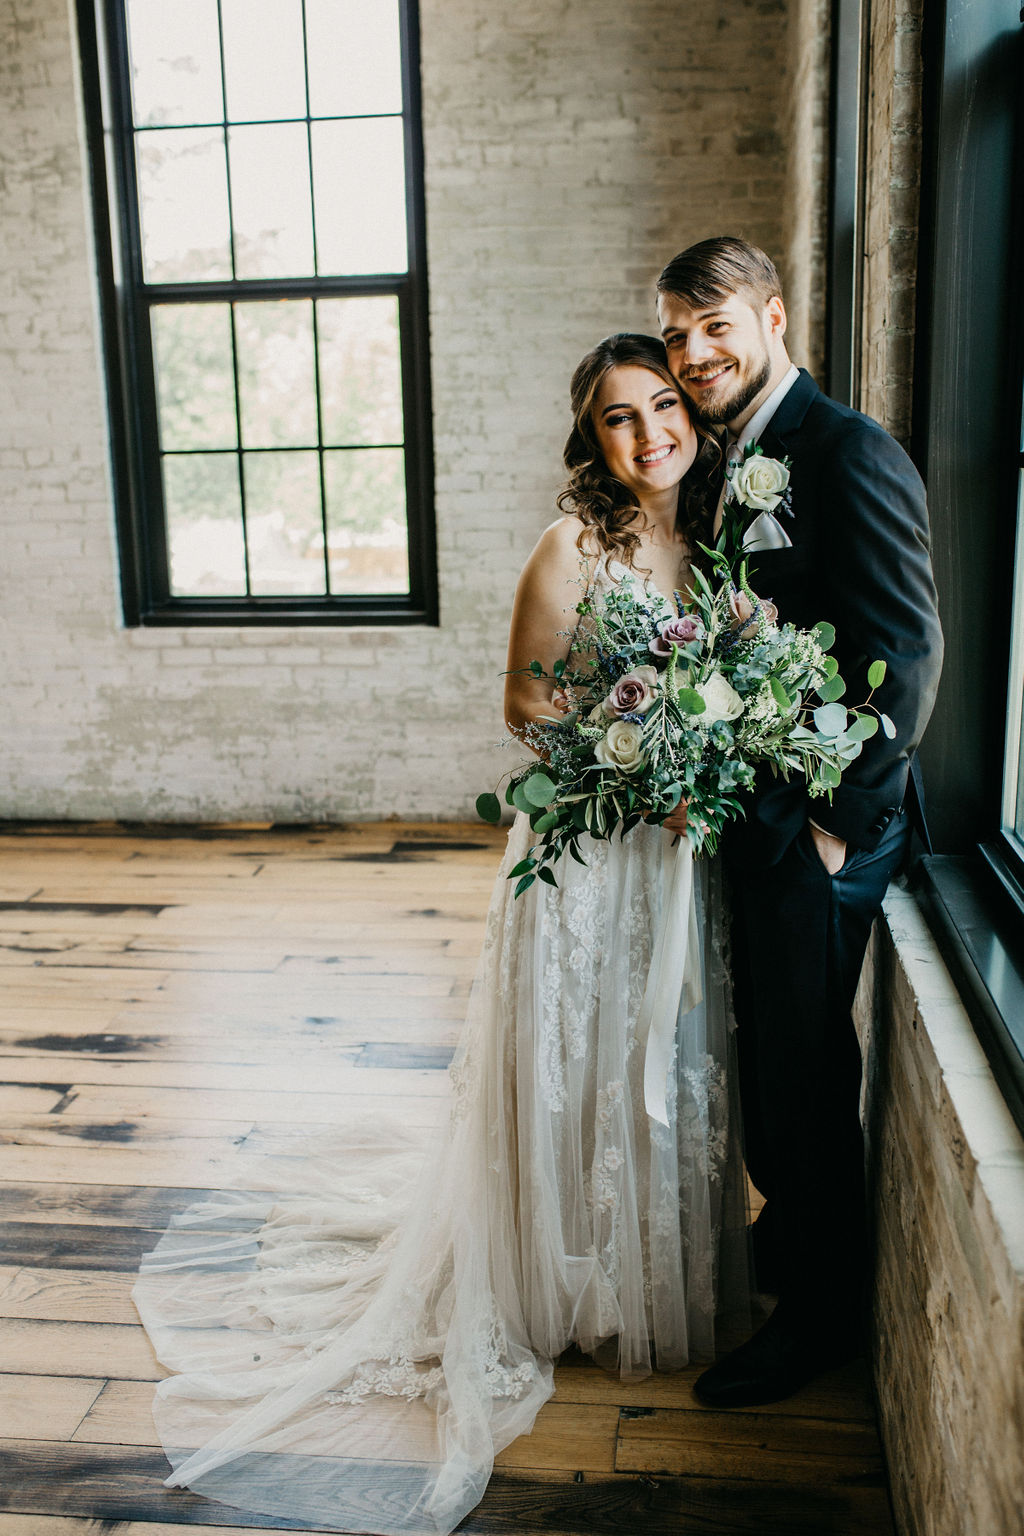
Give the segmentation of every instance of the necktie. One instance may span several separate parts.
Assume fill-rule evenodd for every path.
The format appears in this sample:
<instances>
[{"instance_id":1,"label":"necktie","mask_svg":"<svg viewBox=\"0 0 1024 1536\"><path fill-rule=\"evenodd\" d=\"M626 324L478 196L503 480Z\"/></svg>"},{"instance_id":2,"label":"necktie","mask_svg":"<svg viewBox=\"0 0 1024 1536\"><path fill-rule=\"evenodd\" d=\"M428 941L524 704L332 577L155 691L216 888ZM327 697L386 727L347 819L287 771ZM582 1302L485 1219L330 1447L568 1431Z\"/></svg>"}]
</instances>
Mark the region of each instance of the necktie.
<instances>
[{"instance_id":1,"label":"necktie","mask_svg":"<svg viewBox=\"0 0 1024 1536\"><path fill-rule=\"evenodd\" d=\"M713 529L713 540L716 540L721 530L726 492L728 485L728 477L729 471L742 462L743 451L738 439L733 438L727 431L722 444L725 458L723 480L714 520Z\"/></svg>"}]
</instances>

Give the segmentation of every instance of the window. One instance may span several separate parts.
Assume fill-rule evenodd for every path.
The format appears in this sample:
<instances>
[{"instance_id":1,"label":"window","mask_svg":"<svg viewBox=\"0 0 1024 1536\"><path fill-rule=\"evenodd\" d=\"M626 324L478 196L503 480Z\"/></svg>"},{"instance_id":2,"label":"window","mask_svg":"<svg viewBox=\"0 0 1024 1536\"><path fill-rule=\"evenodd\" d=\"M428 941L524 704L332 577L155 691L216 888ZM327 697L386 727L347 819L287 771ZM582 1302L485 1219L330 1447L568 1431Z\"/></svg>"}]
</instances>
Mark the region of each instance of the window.
<instances>
[{"instance_id":1,"label":"window","mask_svg":"<svg viewBox=\"0 0 1024 1536\"><path fill-rule=\"evenodd\" d=\"M436 616L415 12L408 0L80 0L79 19L94 178L126 623L433 622Z\"/></svg>"},{"instance_id":2,"label":"window","mask_svg":"<svg viewBox=\"0 0 1024 1536\"><path fill-rule=\"evenodd\" d=\"M1021 134L1020 51L1024 39L1016 7L1001 0L974 0L970 6L935 6L924 11L926 161L922 185L918 321L915 342L915 455L927 483L947 655L939 697L921 752L935 855L921 860L921 888L931 920L1008 1103L1024 1128L1024 806L1021 793L1022 670L1024 666L1024 531L1020 527L1022 343L1019 292L1024 220L1021 198Z\"/></svg>"}]
</instances>

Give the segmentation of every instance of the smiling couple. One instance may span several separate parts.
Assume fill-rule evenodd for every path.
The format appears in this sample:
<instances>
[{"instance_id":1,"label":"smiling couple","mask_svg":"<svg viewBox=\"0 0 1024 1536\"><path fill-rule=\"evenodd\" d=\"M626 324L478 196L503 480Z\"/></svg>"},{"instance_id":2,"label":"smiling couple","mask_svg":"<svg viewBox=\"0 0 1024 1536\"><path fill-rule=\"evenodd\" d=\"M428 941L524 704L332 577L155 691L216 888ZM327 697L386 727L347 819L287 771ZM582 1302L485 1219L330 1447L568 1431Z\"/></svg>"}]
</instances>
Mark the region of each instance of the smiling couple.
<instances>
[{"instance_id":1,"label":"smiling couple","mask_svg":"<svg viewBox=\"0 0 1024 1536\"><path fill-rule=\"evenodd\" d=\"M854 701L868 696L868 663L884 659L888 673L874 701L896 723L895 739L876 733L830 799L811 802L799 778L758 783L745 818L729 828L723 842L731 911L731 991L736 1016L745 1166L765 1202L751 1233L757 1287L779 1297L767 1324L697 1380L700 1399L718 1407L758 1404L782 1397L859 1350L869 1263L860 1113L861 1059L850 1011L871 925L890 879L905 860L913 823L925 837L916 749L932 708L942 657L923 485L908 456L876 422L824 396L787 353L785 308L777 269L763 250L727 236L703 241L671 260L657 282L657 309L663 343L628 335L609 338L584 359L572 383L575 426L565 452L571 481L560 505L571 514L546 532L524 571L514 617L509 666L558 654L564 586L581 551L642 573L654 592L686 591L691 557L719 528L728 466L740 464L749 443L761 447L761 477L789 464L786 518L758 517L751 560L759 593L771 598L782 620L807 629L825 617L836 627L835 655ZM519 726L551 705L539 684L512 674L506 713ZM685 805L664 823L673 832L685 828Z\"/></svg>"}]
</instances>

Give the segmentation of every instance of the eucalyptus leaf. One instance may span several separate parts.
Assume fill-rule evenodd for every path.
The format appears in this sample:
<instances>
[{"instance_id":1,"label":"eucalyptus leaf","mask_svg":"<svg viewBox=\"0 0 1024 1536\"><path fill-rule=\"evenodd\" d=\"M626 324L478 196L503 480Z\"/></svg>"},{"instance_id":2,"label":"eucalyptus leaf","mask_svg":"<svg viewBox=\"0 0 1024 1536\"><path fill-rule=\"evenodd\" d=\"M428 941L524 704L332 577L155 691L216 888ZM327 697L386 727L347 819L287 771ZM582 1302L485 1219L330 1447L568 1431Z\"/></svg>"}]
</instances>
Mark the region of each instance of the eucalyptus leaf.
<instances>
[{"instance_id":1,"label":"eucalyptus leaf","mask_svg":"<svg viewBox=\"0 0 1024 1536\"><path fill-rule=\"evenodd\" d=\"M487 823L497 824L501 819L501 806L496 794L489 793L479 795L475 803L478 816Z\"/></svg>"},{"instance_id":2,"label":"eucalyptus leaf","mask_svg":"<svg viewBox=\"0 0 1024 1536\"><path fill-rule=\"evenodd\" d=\"M534 773L524 781L523 788L526 797L532 807L547 806L557 793L557 785L543 770Z\"/></svg>"},{"instance_id":3,"label":"eucalyptus leaf","mask_svg":"<svg viewBox=\"0 0 1024 1536\"><path fill-rule=\"evenodd\" d=\"M706 709L706 702L697 690L690 688L683 688L678 691L678 704L680 709L686 713L696 715L704 713Z\"/></svg>"},{"instance_id":4,"label":"eucalyptus leaf","mask_svg":"<svg viewBox=\"0 0 1024 1536\"><path fill-rule=\"evenodd\" d=\"M557 811L545 811L542 815L532 822L533 829L540 833L544 833L550 830L557 825L560 819L560 813Z\"/></svg>"},{"instance_id":5,"label":"eucalyptus leaf","mask_svg":"<svg viewBox=\"0 0 1024 1536\"><path fill-rule=\"evenodd\" d=\"M896 739L897 731L894 723L888 715L883 713L880 717L880 721L882 729L887 738L891 740Z\"/></svg>"},{"instance_id":6,"label":"eucalyptus leaf","mask_svg":"<svg viewBox=\"0 0 1024 1536\"><path fill-rule=\"evenodd\" d=\"M841 774L839 769L834 765L830 763L823 763L820 772L820 778L828 787L833 788L838 787L841 782Z\"/></svg>"},{"instance_id":7,"label":"eucalyptus leaf","mask_svg":"<svg viewBox=\"0 0 1024 1536\"><path fill-rule=\"evenodd\" d=\"M873 689L878 688L883 682L885 678L887 670L887 664L882 660L875 660L868 668L867 678L869 686Z\"/></svg>"},{"instance_id":8,"label":"eucalyptus leaf","mask_svg":"<svg viewBox=\"0 0 1024 1536\"><path fill-rule=\"evenodd\" d=\"M528 814L534 809L533 802L527 797L524 783L520 783L515 786L513 793L513 803L515 808Z\"/></svg>"},{"instance_id":9,"label":"eucalyptus leaf","mask_svg":"<svg viewBox=\"0 0 1024 1536\"><path fill-rule=\"evenodd\" d=\"M842 697L846 690L845 682L840 676L836 675L822 684L818 689L819 696L826 703L834 701Z\"/></svg>"},{"instance_id":10,"label":"eucalyptus leaf","mask_svg":"<svg viewBox=\"0 0 1024 1536\"><path fill-rule=\"evenodd\" d=\"M853 740L864 741L874 736L878 730L878 721L875 716L868 714L861 714L848 727L847 735Z\"/></svg>"},{"instance_id":11,"label":"eucalyptus leaf","mask_svg":"<svg viewBox=\"0 0 1024 1536\"><path fill-rule=\"evenodd\" d=\"M834 627L826 621L820 621L813 627L813 633L821 649L827 651L834 645L836 637Z\"/></svg>"},{"instance_id":12,"label":"eucalyptus leaf","mask_svg":"<svg viewBox=\"0 0 1024 1536\"><path fill-rule=\"evenodd\" d=\"M813 717L816 728L823 736L832 737L839 735L846 728L847 714L846 708L837 703L827 703L814 710Z\"/></svg>"}]
</instances>

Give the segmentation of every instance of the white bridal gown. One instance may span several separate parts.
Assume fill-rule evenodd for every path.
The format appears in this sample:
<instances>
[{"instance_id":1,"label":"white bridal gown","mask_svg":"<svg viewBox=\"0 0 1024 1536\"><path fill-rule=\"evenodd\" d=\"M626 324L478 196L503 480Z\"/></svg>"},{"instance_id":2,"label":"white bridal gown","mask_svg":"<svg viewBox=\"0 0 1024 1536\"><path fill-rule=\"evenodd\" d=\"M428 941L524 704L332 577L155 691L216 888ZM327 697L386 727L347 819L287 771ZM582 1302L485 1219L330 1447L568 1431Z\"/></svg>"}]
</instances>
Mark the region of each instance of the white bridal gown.
<instances>
[{"instance_id":1,"label":"white bridal gown","mask_svg":"<svg viewBox=\"0 0 1024 1536\"><path fill-rule=\"evenodd\" d=\"M675 1068L668 1073L667 1128L649 1117L644 1102L644 1048L635 1028L679 850L665 831L642 823L621 840L584 843L585 868L566 856L556 867L557 889L538 883L516 901L506 874L532 843L528 821L517 817L497 880L466 1023L450 1073L452 1103L424 1161L397 1124L341 1128L335 1151L249 1171L246 1190L214 1195L178 1218L145 1261L134 1299L161 1361L176 1373L159 1384L153 1415L173 1470L169 1481L234 1506L348 1532L445 1534L483 1497L496 1452L529 1429L552 1388L552 1362L572 1342L628 1377L710 1359L726 1316L742 1329L747 1301L746 1217L719 885L715 865L699 860L695 881L703 1000L677 1017Z\"/></svg>"}]
</instances>

